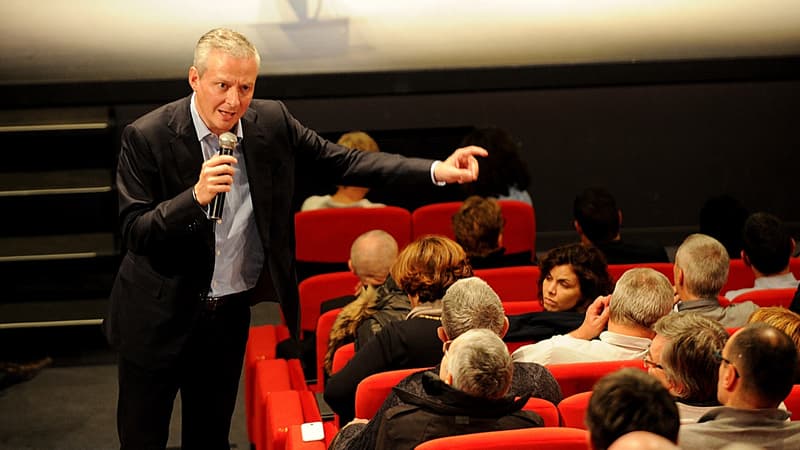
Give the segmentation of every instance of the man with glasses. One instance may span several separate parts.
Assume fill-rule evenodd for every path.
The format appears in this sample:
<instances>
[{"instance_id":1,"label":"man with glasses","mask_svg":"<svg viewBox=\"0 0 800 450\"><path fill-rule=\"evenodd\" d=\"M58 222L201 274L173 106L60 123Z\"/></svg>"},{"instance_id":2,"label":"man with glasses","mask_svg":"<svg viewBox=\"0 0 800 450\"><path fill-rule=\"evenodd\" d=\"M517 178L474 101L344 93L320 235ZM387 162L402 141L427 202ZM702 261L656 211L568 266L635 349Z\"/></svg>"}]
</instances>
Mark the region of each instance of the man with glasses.
<instances>
[{"instance_id":1,"label":"man with glasses","mask_svg":"<svg viewBox=\"0 0 800 450\"><path fill-rule=\"evenodd\" d=\"M723 407L713 409L702 417L697 424L689 424L681 427L679 441L682 448L718 449L734 442L751 443L765 449L779 449L800 448L800 422L790 422L788 412L777 407L786 398L793 386L793 377L798 357L797 350L789 337L773 327L762 323L756 323L747 326L733 334L717 357L720 363L717 396Z\"/></svg>"},{"instance_id":2,"label":"man with glasses","mask_svg":"<svg viewBox=\"0 0 800 450\"><path fill-rule=\"evenodd\" d=\"M728 332L717 322L696 314L683 312L670 314L659 319L654 326L656 335L644 359L644 364L649 374L659 380L675 399L682 423L696 423L698 419L713 408L720 406L716 394L718 379L719 360L715 357L723 348L729 337Z\"/></svg>"}]
</instances>

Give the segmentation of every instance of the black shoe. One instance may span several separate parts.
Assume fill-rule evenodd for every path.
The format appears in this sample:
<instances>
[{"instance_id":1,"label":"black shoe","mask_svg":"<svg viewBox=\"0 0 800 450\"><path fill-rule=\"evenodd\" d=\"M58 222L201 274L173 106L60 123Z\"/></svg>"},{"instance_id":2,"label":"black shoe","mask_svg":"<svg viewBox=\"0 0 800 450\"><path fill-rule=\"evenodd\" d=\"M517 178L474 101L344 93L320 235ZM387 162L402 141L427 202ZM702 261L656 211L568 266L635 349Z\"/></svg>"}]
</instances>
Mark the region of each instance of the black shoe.
<instances>
[{"instance_id":1,"label":"black shoe","mask_svg":"<svg viewBox=\"0 0 800 450\"><path fill-rule=\"evenodd\" d=\"M44 357L36 360L21 363L19 362L0 362L0 389L22 382L27 381L33 378L43 369L53 363L52 358L48 357Z\"/></svg>"}]
</instances>

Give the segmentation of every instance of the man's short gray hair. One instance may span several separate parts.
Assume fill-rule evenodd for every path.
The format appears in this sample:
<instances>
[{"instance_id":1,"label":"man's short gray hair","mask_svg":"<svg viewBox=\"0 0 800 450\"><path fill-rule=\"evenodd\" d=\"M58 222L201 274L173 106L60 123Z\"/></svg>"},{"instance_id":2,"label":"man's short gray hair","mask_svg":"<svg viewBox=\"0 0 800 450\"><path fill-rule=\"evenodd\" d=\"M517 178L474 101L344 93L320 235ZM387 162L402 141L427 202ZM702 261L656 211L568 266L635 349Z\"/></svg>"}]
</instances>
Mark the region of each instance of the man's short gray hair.
<instances>
[{"instance_id":1,"label":"man's short gray hair","mask_svg":"<svg viewBox=\"0 0 800 450\"><path fill-rule=\"evenodd\" d=\"M678 248L675 258L675 266L683 271L687 290L692 294L701 298L716 299L727 280L730 263L730 259L726 248L718 241L712 237L697 233L688 236Z\"/></svg>"},{"instance_id":2,"label":"man's short gray hair","mask_svg":"<svg viewBox=\"0 0 800 450\"><path fill-rule=\"evenodd\" d=\"M475 397L494 399L503 397L509 390L513 373L513 364L506 345L494 331L486 329L473 329L462 334L452 342L447 357L448 371L453 377L453 387Z\"/></svg>"},{"instance_id":3,"label":"man's short gray hair","mask_svg":"<svg viewBox=\"0 0 800 450\"><path fill-rule=\"evenodd\" d=\"M457 281L449 287L442 299L442 312L441 321L445 333L449 339L454 339L470 329L481 328L489 329L499 336L504 331L505 321L505 313L500 298L492 288L484 281L476 277L470 277Z\"/></svg>"},{"instance_id":4,"label":"man's short gray hair","mask_svg":"<svg viewBox=\"0 0 800 450\"><path fill-rule=\"evenodd\" d=\"M217 28L209 31L202 36L198 41L195 48L193 65L202 77L207 68L207 59L211 51L218 50L236 58L254 58L256 62L257 67L260 67L261 58L255 46L242 34L232 30L224 28Z\"/></svg>"},{"instance_id":5,"label":"man's short gray hair","mask_svg":"<svg viewBox=\"0 0 800 450\"><path fill-rule=\"evenodd\" d=\"M719 367L719 363L715 354L722 351L729 337L725 328L718 322L691 312L670 313L657 321L654 326L656 333L664 338L665 343L661 351L660 361L667 379L676 386L678 396L691 404L715 402Z\"/></svg>"},{"instance_id":6,"label":"man's short gray hair","mask_svg":"<svg viewBox=\"0 0 800 450\"><path fill-rule=\"evenodd\" d=\"M618 280L612 295L609 307L610 311L609 321L622 325L637 326L650 329L656 321L670 312L674 304L674 295L673 286L665 275L651 268L634 268L626 271Z\"/></svg>"}]
</instances>

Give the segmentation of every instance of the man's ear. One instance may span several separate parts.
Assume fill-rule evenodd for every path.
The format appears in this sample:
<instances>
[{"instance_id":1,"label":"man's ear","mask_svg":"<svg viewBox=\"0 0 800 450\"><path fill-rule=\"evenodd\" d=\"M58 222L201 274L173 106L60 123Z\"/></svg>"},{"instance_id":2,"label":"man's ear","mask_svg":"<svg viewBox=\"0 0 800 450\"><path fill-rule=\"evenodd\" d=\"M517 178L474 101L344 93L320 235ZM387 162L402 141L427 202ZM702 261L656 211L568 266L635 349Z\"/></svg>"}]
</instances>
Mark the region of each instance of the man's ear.
<instances>
[{"instance_id":1,"label":"man's ear","mask_svg":"<svg viewBox=\"0 0 800 450\"><path fill-rule=\"evenodd\" d=\"M355 274L355 271L352 262L351 258L350 260L349 258L347 264L350 271Z\"/></svg>"},{"instance_id":2,"label":"man's ear","mask_svg":"<svg viewBox=\"0 0 800 450\"><path fill-rule=\"evenodd\" d=\"M439 326L437 329L437 334L439 338L443 343L449 340L443 328L444 327Z\"/></svg>"},{"instance_id":3,"label":"man's ear","mask_svg":"<svg viewBox=\"0 0 800 450\"><path fill-rule=\"evenodd\" d=\"M621 228L623 221L623 215L621 209L618 209L618 223L620 228Z\"/></svg>"},{"instance_id":4,"label":"man's ear","mask_svg":"<svg viewBox=\"0 0 800 450\"><path fill-rule=\"evenodd\" d=\"M499 336L502 339L506 334L509 328L510 324L509 325L509 320L507 316L504 316L504 322L502 330Z\"/></svg>"},{"instance_id":5,"label":"man's ear","mask_svg":"<svg viewBox=\"0 0 800 450\"><path fill-rule=\"evenodd\" d=\"M790 256L794 256L795 255L796 247L796 242L794 238L790 238L791 242L791 247Z\"/></svg>"},{"instance_id":6,"label":"man's ear","mask_svg":"<svg viewBox=\"0 0 800 450\"><path fill-rule=\"evenodd\" d=\"M733 392L739 379L737 375L736 370L731 364L726 364L726 367L724 368L720 378L720 382L725 390L728 392Z\"/></svg>"},{"instance_id":7,"label":"man's ear","mask_svg":"<svg viewBox=\"0 0 800 450\"><path fill-rule=\"evenodd\" d=\"M741 258L743 262L746 267L751 267L752 265L747 255L744 250L741 250L740 253Z\"/></svg>"},{"instance_id":8,"label":"man's ear","mask_svg":"<svg viewBox=\"0 0 800 450\"><path fill-rule=\"evenodd\" d=\"M196 67L192 66L189 68L188 81L192 89L196 91L199 87L199 73Z\"/></svg>"}]
</instances>

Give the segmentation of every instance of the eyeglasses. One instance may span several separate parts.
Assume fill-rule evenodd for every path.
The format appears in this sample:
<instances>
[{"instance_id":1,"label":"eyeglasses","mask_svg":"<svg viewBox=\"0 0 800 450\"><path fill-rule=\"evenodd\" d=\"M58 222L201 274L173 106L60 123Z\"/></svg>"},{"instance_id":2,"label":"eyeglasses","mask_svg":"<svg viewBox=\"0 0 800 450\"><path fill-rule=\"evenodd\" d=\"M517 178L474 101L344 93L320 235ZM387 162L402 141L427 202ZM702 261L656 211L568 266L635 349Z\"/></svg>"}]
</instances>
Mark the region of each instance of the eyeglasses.
<instances>
[{"instance_id":1,"label":"eyeglasses","mask_svg":"<svg viewBox=\"0 0 800 450\"><path fill-rule=\"evenodd\" d=\"M649 359L650 355L649 350L643 358L643 363L645 368L648 369L652 369L650 368L664 370L663 366Z\"/></svg>"},{"instance_id":2,"label":"eyeglasses","mask_svg":"<svg viewBox=\"0 0 800 450\"><path fill-rule=\"evenodd\" d=\"M714 356L718 363L723 363L723 362L732 367L733 367L736 378L737 377L739 376L737 367L729 360L722 355L721 351L714 351Z\"/></svg>"}]
</instances>

